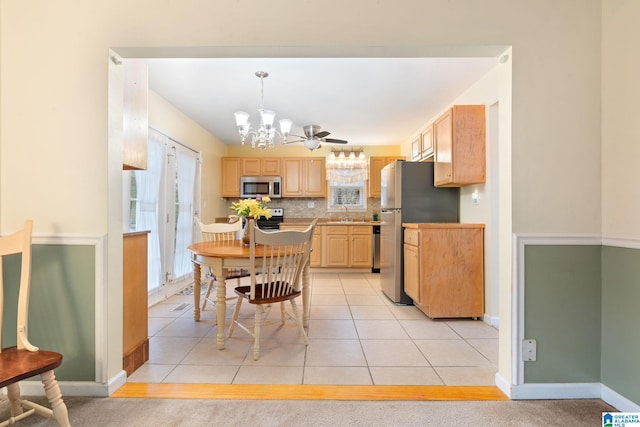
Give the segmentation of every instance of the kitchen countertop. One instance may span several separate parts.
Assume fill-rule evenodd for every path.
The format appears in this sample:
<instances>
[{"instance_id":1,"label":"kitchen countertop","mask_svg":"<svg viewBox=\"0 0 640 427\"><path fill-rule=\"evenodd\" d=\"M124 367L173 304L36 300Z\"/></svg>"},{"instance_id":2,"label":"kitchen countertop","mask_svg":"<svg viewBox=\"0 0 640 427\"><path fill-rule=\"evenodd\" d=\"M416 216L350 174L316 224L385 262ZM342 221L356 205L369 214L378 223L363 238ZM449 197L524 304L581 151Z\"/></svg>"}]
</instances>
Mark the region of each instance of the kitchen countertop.
<instances>
[{"instance_id":1,"label":"kitchen countertop","mask_svg":"<svg viewBox=\"0 0 640 427\"><path fill-rule=\"evenodd\" d=\"M483 228L486 226L483 224L461 223L403 223L402 226L406 228L415 229L426 229L430 228L434 229L451 228Z\"/></svg>"},{"instance_id":2,"label":"kitchen countertop","mask_svg":"<svg viewBox=\"0 0 640 427\"><path fill-rule=\"evenodd\" d=\"M329 218L319 218L316 226L337 225L364 226L379 225L381 221L373 221L369 220L363 221L344 221L336 220ZM310 224L313 218L287 218L280 224L286 226L299 225L303 225Z\"/></svg>"}]
</instances>

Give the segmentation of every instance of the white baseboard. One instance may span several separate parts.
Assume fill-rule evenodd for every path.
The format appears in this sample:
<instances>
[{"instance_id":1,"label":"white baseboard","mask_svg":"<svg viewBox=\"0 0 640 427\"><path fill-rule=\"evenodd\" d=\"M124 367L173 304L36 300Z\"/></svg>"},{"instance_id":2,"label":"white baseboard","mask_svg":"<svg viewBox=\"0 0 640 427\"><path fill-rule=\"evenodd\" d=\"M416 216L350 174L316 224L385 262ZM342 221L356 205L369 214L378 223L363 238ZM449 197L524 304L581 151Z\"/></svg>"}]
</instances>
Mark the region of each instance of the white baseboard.
<instances>
[{"instance_id":1,"label":"white baseboard","mask_svg":"<svg viewBox=\"0 0 640 427\"><path fill-rule=\"evenodd\" d=\"M535 384L511 385L511 399L516 400L556 399L571 399L594 398L601 398L601 383L570 383L562 384L552 383L546 384L537 383Z\"/></svg>"},{"instance_id":2,"label":"white baseboard","mask_svg":"<svg viewBox=\"0 0 640 427\"><path fill-rule=\"evenodd\" d=\"M485 313L483 317L483 321L493 327L497 329L499 329L499 317L493 316L491 316Z\"/></svg>"},{"instance_id":3,"label":"white baseboard","mask_svg":"<svg viewBox=\"0 0 640 427\"><path fill-rule=\"evenodd\" d=\"M640 412L640 405L633 402L618 393L606 386L602 385L601 395L601 399L614 407L619 411L624 412L633 412L637 413Z\"/></svg>"},{"instance_id":4,"label":"white baseboard","mask_svg":"<svg viewBox=\"0 0 640 427\"><path fill-rule=\"evenodd\" d=\"M512 392L511 388L511 384L507 381L498 373L496 373L495 378L495 383L496 385L507 397L512 398L511 393Z\"/></svg>"},{"instance_id":5,"label":"white baseboard","mask_svg":"<svg viewBox=\"0 0 640 427\"><path fill-rule=\"evenodd\" d=\"M82 397L107 397L119 388L126 383L126 372L123 370L109 380L107 384L85 381L57 381L61 390L63 399L67 396ZM21 395L26 396L45 396L43 384L39 381L34 380L32 381L24 381L20 382Z\"/></svg>"}]
</instances>

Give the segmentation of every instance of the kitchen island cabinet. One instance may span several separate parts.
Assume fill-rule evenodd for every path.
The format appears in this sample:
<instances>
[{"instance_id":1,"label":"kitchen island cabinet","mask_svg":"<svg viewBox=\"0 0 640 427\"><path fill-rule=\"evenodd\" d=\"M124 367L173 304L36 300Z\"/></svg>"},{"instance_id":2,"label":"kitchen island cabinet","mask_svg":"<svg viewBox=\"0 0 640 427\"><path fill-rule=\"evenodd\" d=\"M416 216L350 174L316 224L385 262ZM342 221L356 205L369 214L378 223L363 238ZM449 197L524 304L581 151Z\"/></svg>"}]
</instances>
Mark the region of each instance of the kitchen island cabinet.
<instances>
[{"instance_id":1,"label":"kitchen island cabinet","mask_svg":"<svg viewBox=\"0 0 640 427\"><path fill-rule=\"evenodd\" d=\"M415 305L430 318L481 318L484 314L484 271L483 240L484 224L462 224L456 223L422 224L404 223L404 290L413 300Z\"/></svg>"}]
</instances>

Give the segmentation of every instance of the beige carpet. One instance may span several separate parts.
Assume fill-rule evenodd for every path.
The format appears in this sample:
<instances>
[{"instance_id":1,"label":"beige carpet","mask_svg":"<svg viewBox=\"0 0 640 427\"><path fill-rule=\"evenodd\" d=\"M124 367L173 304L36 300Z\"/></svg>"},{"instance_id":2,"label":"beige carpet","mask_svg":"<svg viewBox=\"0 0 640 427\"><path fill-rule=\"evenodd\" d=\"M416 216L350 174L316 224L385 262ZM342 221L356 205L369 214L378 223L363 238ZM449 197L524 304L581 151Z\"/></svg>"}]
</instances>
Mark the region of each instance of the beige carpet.
<instances>
[{"instance_id":1,"label":"beige carpet","mask_svg":"<svg viewBox=\"0 0 640 427\"><path fill-rule=\"evenodd\" d=\"M85 426L191 426L368 426L520 426L525 427L546 426L601 426L601 412L616 410L599 399L569 400L440 402L436 401L393 401L389 402L351 401L241 401L153 399L93 398L69 397L65 399L69 410L71 423L74 427ZM34 415L18 423L17 426L56 426L55 422ZM8 417L8 403L3 399L0 403L0 421Z\"/></svg>"}]
</instances>

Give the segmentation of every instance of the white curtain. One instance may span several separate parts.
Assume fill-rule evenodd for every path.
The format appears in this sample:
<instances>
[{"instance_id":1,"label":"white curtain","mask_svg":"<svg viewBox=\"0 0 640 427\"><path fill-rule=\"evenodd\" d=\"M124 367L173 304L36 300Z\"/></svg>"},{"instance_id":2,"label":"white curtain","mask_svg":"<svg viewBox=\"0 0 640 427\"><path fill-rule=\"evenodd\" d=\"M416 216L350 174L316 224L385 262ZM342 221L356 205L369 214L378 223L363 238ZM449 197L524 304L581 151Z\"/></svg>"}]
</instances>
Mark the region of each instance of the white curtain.
<instances>
[{"instance_id":1,"label":"white curtain","mask_svg":"<svg viewBox=\"0 0 640 427\"><path fill-rule=\"evenodd\" d=\"M137 185L138 205L136 212L136 231L149 230L148 243L148 292L157 291L162 285L162 271L159 232L158 216L160 184L163 164L164 151L169 138L154 130L149 128L148 155L148 170L134 171Z\"/></svg>"},{"instance_id":2,"label":"white curtain","mask_svg":"<svg viewBox=\"0 0 640 427\"><path fill-rule=\"evenodd\" d=\"M187 248L193 241L194 192L196 171L197 157L196 153L186 149L177 149L177 195L178 215L176 223L176 238L173 273L175 278L179 278L192 272L192 266L189 252Z\"/></svg>"}]
</instances>

